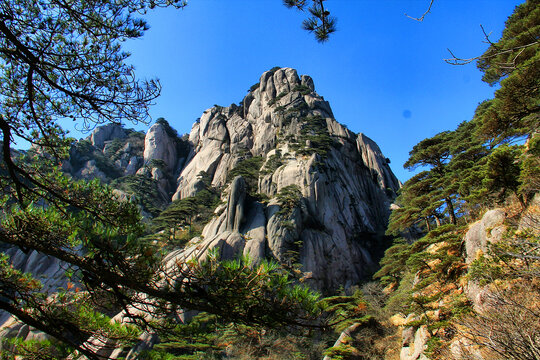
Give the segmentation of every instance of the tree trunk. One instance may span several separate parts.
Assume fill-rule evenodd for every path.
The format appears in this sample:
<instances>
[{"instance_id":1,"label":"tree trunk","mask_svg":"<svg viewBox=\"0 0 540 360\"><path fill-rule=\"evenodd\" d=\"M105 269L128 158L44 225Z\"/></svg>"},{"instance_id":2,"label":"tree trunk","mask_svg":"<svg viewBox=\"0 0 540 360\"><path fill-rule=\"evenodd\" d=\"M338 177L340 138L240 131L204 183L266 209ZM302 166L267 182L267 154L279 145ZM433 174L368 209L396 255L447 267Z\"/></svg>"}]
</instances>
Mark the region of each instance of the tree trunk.
<instances>
[{"instance_id":1,"label":"tree trunk","mask_svg":"<svg viewBox=\"0 0 540 360\"><path fill-rule=\"evenodd\" d=\"M431 231L431 226L429 220L428 216L427 218L426 216L425 219L427 230L428 232Z\"/></svg>"},{"instance_id":2,"label":"tree trunk","mask_svg":"<svg viewBox=\"0 0 540 360\"><path fill-rule=\"evenodd\" d=\"M447 208L450 218L452 224L456 225L457 223L452 202L450 198L445 198L445 203L446 201Z\"/></svg>"}]
</instances>

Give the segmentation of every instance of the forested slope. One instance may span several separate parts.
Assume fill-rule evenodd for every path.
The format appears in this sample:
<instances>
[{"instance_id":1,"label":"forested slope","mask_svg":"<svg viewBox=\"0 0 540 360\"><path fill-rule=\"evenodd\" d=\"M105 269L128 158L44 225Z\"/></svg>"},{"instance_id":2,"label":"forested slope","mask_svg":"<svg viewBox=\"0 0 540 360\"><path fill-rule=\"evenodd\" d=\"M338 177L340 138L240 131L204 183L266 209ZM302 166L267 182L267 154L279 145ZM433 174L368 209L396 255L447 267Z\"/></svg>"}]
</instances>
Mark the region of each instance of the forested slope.
<instances>
[{"instance_id":1,"label":"forested slope","mask_svg":"<svg viewBox=\"0 0 540 360\"><path fill-rule=\"evenodd\" d=\"M415 145L404 167L423 170L404 184L396 201L399 208L393 211L387 233L396 236L395 244L387 250L376 276L391 294L387 304L389 311L401 313L393 319L404 328L402 359L416 359L421 354L436 359L538 359L540 355L540 301L538 277L540 268L539 235L540 136L538 132L540 115L540 2L528 0L509 17L501 39L491 43L489 48L477 61L478 67L484 74L483 81L499 86L493 99L480 103L472 120L461 123L457 129L442 132ZM423 237L413 240L408 235L411 227L424 233Z\"/></svg>"}]
</instances>

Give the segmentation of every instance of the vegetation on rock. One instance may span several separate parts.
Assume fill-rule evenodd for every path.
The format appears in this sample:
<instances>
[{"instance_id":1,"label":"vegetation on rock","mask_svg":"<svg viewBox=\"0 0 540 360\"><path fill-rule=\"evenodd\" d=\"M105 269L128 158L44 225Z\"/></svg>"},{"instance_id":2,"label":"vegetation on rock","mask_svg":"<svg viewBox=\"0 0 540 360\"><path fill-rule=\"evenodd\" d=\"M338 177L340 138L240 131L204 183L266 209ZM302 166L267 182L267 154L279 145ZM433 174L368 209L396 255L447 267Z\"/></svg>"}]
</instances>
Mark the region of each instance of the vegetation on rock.
<instances>
[{"instance_id":1,"label":"vegetation on rock","mask_svg":"<svg viewBox=\"0 0 540 360\"><path fill-rule=\"evenodd\" d=\"M539 287L535 279L540 264L538 214L534 197L539 191L538 154L539 87L538 82L540 13L537 0L519 5L507 22L502 38L491 46L478 61L478 66L484 73L484 80L492 85L501 84L493 99L480 103L473 119L463 123L455 130L442 132L415 145L404 167L409 168L420 166L425 169L404 184L396 201L399 206L391 215L387 233L397 237L393 246L387 250L381 262L382 267L375 275L392 293L386 306L404 313L411 313L414 320L405 324L416 329L423 325L429 335L426 354L433 359L493 359L497 358L530 359L538 357L540 336L538 304ZM504 206L509 215L506 224L507 232L498 242L486 245L482 254L466 254L464 240L469 224L481 218L489 208ZM463 290L466 283L482 288L487 299L480 309ZM415 240L401 238L412 228L422 231L424 236ZM531 322L526 331L516 329L516 324L524 322L526 317ZM476 259L468 266L464 257L477 255ZM523 225L512 224L511 218L520 220Z\"/></svg>"}]
</instances>

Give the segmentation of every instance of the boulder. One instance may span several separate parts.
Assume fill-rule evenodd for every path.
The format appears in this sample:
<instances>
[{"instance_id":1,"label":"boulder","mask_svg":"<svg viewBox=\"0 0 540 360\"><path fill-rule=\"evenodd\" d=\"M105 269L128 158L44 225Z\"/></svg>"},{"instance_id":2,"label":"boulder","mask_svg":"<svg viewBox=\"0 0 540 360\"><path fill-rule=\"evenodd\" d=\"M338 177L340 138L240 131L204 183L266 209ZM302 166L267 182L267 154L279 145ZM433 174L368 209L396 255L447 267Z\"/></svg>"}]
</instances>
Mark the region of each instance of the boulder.
<instances>
[{"instance_id":1,"label":"boulder","mask_svg":"<svg viewBox=\"0 0 540 360\"><path fill-rule=\"evenodd\" d=\"M127 137L127 134L125 130L121 125L112 123L112 124L103 125L95 128L90 137L90 142L91 140L92 145L100 149L104 148L106 142L112 140L116 138L123 139Z\"/></svg>"},{"instance_id":2,"label":"boulder","mask_svg":"<svg viewBox=\"0 0 540 360\"><path fill-rule=\"evenodd\" d=\"M506 229L503 223L506 218L506 212L502 209L493 209L485 213L482 219L471 225L464 238L466 253L466 262L469 264L476 259L479 253L485 253L487 250L488 243L494 243L500 241Z\"/></svg>"},{"instance_id":3,"label":"boulder","mask_svg":"<svg viewBox=\"0 0 540 360\"><path fill-rule=\"evenodd\" d=\"M177 156L177 152L175 139L171 138L167 132L165 125L158 123L152 125L145 136L144 155L144 161L146 165L152 160L160 160L164 162L170 172L174 172L178 161Z\"/></svg>"}]
</instances>

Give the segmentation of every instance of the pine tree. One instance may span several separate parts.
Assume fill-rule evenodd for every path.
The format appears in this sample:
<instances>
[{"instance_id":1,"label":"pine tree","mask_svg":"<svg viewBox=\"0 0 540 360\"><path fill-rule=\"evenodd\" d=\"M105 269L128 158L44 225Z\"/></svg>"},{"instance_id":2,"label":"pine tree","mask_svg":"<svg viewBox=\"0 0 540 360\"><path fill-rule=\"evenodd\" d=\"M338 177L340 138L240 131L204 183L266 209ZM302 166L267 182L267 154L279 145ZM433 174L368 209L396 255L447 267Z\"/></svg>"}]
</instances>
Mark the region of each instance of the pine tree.
<instances>
[{"instance_id":1,"label":"pine tree","mask_svg":"<svg viewBox=\"0 0 540 360\"><path fill-rule=\"evenodd\" d=\"M284 5L290 8L294 7L301 11L305 11L307 9L310 15L308 18L303 21L303 28L309 32L313 32L316 38L320 42L324 42L328 40L330 34L336 31L336 19L330 15L330 11L326 8L324 4L326 0L312 0L308 2L312 5L307 8L306 0L283 0Z\"/></svg>"},{"instance_id":2,"label":"pine tree","mask_svg":"<svg viewBox=\"0 0 540 360\"><path fill-rule=\"evenodd\" d=\"M478 68L484 73L483 80L492 85L500 84L500 88L495 93L495 97L488 108L482 116L481 133L486 137L494 138L498 142L521 136L529 136L538 130L540 114L540 2L536 0L529 0L523 4L518 6L506 22L502 37L499 41L490 44L488 50L478 59Z\"/></svg>"},{"instance_id":3,"label":"pine tree","mask_svg":"<svg viewBox=\"0 0 540 360\"><path fill-rule=\"evenodd\" d=\"M453 201L454 195L448 187L446 182L448 173L447 165L451 158L452 143L454 139L454 132L446 131L436 135L431 138L425 139L413 147L409 154L410 156L404 166L406 168L413 169L419 166L429 166L431 192L430 190L429 194L433 203L437 201L444 201L451 223L456 224L456 220Z\"/></svg>"}]
</instances>

